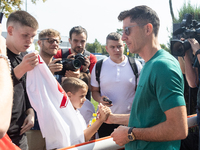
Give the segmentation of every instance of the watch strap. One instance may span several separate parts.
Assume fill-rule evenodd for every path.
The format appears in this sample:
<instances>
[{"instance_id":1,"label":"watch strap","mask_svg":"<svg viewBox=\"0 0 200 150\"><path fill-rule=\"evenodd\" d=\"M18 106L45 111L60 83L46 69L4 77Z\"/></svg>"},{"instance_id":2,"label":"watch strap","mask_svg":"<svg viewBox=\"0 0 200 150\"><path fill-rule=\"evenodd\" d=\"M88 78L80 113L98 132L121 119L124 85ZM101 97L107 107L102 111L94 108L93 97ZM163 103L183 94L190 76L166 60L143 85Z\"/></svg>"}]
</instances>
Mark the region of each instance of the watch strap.
<instances>
[{"instance_id":1,"label":"watch strap","mask_svg":"<svg viewBox=\"0 0 200 150\"><path fill-rule=\"evenodd\" d=\"M128 131L128 134L131 134L132 130L134 127L130 127Z\"/></svg>"}]
</instances>

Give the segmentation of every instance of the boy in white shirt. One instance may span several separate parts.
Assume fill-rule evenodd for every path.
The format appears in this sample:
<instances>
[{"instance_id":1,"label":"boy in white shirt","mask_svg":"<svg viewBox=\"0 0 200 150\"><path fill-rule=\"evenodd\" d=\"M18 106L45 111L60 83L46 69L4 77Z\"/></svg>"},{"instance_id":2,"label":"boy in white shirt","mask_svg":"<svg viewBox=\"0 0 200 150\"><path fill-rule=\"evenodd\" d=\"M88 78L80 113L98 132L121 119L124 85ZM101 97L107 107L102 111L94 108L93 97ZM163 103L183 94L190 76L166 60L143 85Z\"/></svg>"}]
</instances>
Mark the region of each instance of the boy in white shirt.
<instances>
[{"instance_id":1,"label":"boy in white shirt","mask_svg":"<svg viewBox=\"0 0 200 150\"><path fill-rule=\"evenodd\" d=\"M104 106L100 103L98 107L99 107L97 120L90 126L87 129L87 126L83 117L80 113L78 109L79 108L81 108L83 104L86 100L86 96L88 89L88 88L87 84L83 81L77 78L71 77L69 77L63 80L62 86L65 91L67 94L74 108L77 112L77 115L80 121L81 126L84 131L85 142L90 140L91 138L97 131L104 121L106 121L108 117L111 112L109 107L105 106Z\"/></svg>"}]
</instances>

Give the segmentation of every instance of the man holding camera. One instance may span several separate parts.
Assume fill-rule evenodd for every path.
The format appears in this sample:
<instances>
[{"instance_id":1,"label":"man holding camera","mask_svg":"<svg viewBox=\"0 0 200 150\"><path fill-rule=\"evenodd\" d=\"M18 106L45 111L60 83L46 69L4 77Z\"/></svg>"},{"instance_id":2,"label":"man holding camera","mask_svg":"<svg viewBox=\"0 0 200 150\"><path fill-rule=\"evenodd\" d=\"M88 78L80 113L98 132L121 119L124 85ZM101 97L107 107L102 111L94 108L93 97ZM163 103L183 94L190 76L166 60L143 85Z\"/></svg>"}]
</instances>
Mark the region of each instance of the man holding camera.
<instances>
[{"instance_id":1,"label":"man holding camera","mask_svg":"<svg viewBox=\"0 0 200 150\"><path fill-rule=\"evenodd\" d=\"M71 44L71 48L64 50L60 49L54 57L55 58L72 58L78 54L80 54L80 53L84 55L84 64L81 65L80 71L79 70L75 71L69 70L66 71L64 76L67 77L75 77L79 78L80 76L80 72L83 72L87 73L87 74L91 73L92 70L94 66L97 61L97 60L96 56L92 54L86 50L85 49L87 38L87 32L83 27L79 26L76 26L72 28L69 33L69 43ZM89 100L91 99L90 92L88 92L87 96L86 96ZM58 79L60 83L62 81Z\"/></svg>"},{"instance_id":2,"label":"man holding camera","mask_svg":"<svg viewBox=\"0 0 200 150\"><path fill-rule=\"evenodd\" d=\"M192 53L191 52L190 50L186 50L184 58L185 63L185 71L186 79L190 87L194 88L198 86L199 87L198 84L199 84L200 68L199 61L200 63L200 45L196 39L187 39L191 45ZM198 87L197 98L197 122L200 130L200 87L199 89ZM194 56L194 60L193 62L193 57L191 57L192 54L193 52ZM200 150L200 145L198 149ZM199 138L199 142L200 144L200 140Z\"/></svg>"}]
</instances>

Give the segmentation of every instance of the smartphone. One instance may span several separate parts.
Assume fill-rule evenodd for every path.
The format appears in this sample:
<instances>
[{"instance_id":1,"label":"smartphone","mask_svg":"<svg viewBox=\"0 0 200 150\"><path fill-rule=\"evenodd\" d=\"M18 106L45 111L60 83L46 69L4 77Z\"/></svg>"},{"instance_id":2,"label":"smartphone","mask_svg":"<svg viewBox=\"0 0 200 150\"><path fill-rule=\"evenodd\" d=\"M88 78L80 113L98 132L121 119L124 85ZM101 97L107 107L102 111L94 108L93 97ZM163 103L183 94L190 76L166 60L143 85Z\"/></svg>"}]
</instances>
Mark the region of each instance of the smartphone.
<instances>
[{"instance_id":1,"label":"smartphone","mask_svg":"<svg viewBox=\"0 0 200 150\"><path fill-rule=\"evenodd\" d=\"M108 104L112 104L112 101L105 97L104 96L103 101L108 102L110 103Z\"/></svg>"},{"instance_id":2,"label":"smartphone","mask_svg":"<svg viewBox=\"0 0 200 150\"><path fill-rule=\"evenodd\" d=\"M3 15L4 15L1 11L0 13L0 23L2 23Z\"/></svg>"}]
</instances>

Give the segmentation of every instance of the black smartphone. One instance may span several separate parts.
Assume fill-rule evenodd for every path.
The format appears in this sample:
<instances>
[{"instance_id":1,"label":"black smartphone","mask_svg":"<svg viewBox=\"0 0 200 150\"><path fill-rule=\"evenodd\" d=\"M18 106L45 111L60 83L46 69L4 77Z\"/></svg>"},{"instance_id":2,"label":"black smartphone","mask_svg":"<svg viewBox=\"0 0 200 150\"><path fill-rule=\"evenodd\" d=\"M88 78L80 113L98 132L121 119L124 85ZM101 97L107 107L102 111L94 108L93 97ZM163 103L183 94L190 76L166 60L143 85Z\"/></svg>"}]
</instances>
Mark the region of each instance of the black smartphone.
<instances>
[{"instance_id":1,"label":"black smartphone","mask_svg":"<svg viewBox=\"0 0 200 150\"><path fill-rule=\"evenodd\" d=\"M110 103L108 104L112 104L112 101L109 99L105 97L104 96L103 101L108 102Z\"/></svg>"},{"instance_id":2,"label":"black smartphone","mask_svg":"<svg viewBox=\"0 0 200 150\"><path fill-rule=\"evenodd\" d=\"M4 15L1 11L0 13L0 23L2 23L3 15Z\"/></svg>"}]
</instances>

